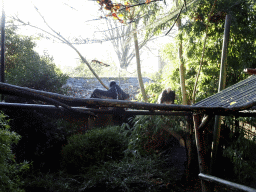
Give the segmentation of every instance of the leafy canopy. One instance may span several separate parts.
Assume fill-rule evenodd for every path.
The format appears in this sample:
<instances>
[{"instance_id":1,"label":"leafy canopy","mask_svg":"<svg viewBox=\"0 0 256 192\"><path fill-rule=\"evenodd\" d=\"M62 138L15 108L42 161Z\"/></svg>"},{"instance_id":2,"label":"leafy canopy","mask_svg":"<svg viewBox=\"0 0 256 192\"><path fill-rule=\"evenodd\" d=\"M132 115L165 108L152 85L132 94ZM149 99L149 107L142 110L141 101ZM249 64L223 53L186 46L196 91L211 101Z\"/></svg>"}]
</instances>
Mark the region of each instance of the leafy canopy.
<instances>
[{"instance_id":1,"label":"leafy canopy","mask_svg":"<svg viewBox=\"0 0 256 192\"><path fill-rule=\"evenodd\" d=\"M33 37L24 36L17 34L17 27L11 27L6 29L6 38L5 42L6 50L5 69L6 77L6 82L12 84L42 90L54 92L61 92L61 87L67 80L68 76L63 74L55 65L52 57L47 54L40 56L34 49L36 45Z\"/></svg>"}]
</instances>

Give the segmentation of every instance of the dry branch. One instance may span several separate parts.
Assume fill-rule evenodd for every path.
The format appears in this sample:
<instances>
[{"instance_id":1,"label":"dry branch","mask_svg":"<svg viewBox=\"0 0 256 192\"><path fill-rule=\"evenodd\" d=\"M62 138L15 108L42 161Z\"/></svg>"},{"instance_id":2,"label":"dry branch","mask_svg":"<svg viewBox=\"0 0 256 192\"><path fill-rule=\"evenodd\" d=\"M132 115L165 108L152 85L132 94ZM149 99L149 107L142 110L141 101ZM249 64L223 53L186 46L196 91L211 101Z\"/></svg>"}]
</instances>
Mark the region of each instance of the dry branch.
<instances>
[{"instance_id":1,"label":"dry branch","mask_svg":"<svg viewBox=\"0 0 256 192\"><path fill-rule=\"evenodd\" d=\"M76 48L76 47L72 46L74 45L72 44L59 33L54 30L47 22L36 6L34 6L36 10L40 16L43 20L46 25L54 34L47 32L47 31L35 26L30 24L31 23L26 23L20 19L18 18L12 18L25 25L26 25L40 30L57 39L71 47L79 56L83 62L83 64L84 62L93 74L98 80L102 85L104 87L107 89L109 89L109 87L104 84L99 77L92 68L88 62Z\"/></svg>"}]
</instances>

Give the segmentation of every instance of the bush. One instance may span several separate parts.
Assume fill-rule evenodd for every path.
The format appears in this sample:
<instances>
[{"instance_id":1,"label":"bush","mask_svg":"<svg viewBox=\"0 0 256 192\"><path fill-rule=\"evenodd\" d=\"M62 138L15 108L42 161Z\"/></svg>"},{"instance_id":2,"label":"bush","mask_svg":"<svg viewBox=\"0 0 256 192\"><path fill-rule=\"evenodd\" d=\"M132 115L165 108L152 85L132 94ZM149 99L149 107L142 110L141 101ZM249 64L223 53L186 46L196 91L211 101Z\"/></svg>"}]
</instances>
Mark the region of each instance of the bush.
<instances>
[{"instance_id":1,"label":"bush","mask_svg":"<svg viewBox=\"0 0 256 192\"><path fill-rule=\"evenodd\" d=\"M83 168L88 167L94 165L101 164L104 162L112 160L121 160L124 156L123 152L127 147L127 140L122 132L124 130L119 127L114 127L100 128L91 130L84 134L78 134L71 136L68 140L68 144L62 148L63 164L64 168L69 172L80 172Z\"/></svg>"},{"instance_id":2,"label":"bush","mask_svg":"<svg viewBox=\"0 0 256 192\"><path fill-rule=\"evenodd\" d=\"M226 170L228 166L227 165L233 166L232 167L232 171L235 173L231 174L230 175L231 170L227 170L228 172L227 176L228 176L232 175L232 179L236 182L246 185L249 185L251 181L252 181L255 174L255 169L256 165L255 160L255 155L256 144L252 141L249 140L244 137L245 133L241 130L237 138L236 139L234 135L231 135L233 141L227 148L223 150L223 154L224 158L228 159L228 162L227 162L224 170Z\"/></svg>"},{"instance_id":3,"label":"bush","mask_svg":"<svg viewBox=\"0 0 256 192\"><path fill-rule=\"evenodd\" d=\"M145 90L146 94L148 97L148 102L151 103L156 103L158 99L158 97L164 88L163 87L163 86L158 83L146 83L145 86ZM142 99L142 95L140 92L137 96L138 100L144 100Z\"/></svg>"},{"instance_id":4,"label":"bush","mask_svg":"<svg viewBox=\"0 0 256 192\"><path fill-rule=\"evenodd\" d=\"M7 83L16 85L40 90L60 93L64 93L62 89L61 90L62 85L66 83L68 76L62 73L60 69L56 66L52 57L46 53L42 56L35 52L34 48L36 45L33 37L24 36L17 34L17 28L11 27L6 30L6 39L5 43L6 47L5 70L6 77L5 78Z\"/></svg>"},{"instance_id":5,"label":"bush","mask_svg":"<svg viewBox=\"0 0 256 192\"><path fill-rule=\"evenodd\" d=\"M14 132L9 131L10 127L8 124L9 120L5 120L6 117L1 111L0 116L0 179L0 191L5 192L15 192L20 191L18 192L25 191L20 188L22 184L20 180L19 174L25 170L29 168L29 164L26 162L18 164L17 164L15 160L15 156L12 152L11 147L12 144L17 144L21 137L21 136Z\"/></svg>"},{"instance_id":6,"label":"bush","mask_svg":"<svg viewBox=\"0 0 256 192\"><path fill-rule=\"evenodd\" d=\"M157 116L137 116L135 119L135 124L133 128L133 131L130 137L128 146L129 150L130 150L137 153L138 154L143 156L151 154L156 150L158 150L164 147L165 147L166 141L171 138L170 137L170 133L168 133L162 128L166 126L166 125L177 132L181 131L180 130L180 127L174 121L178 121L178 118L174 118L171 120L165 117Z\"/></svg>"},{"instance_id":7,"label":"bush","mask_svg":"<svg viewBox=\"0 0 256 192\"><path fill-rule=\"evenodd\" d=\"M33 167L36 169L40 169L43 171L55 170L59 168L61 155L60 154L61 150L61 146L66 142L65 139L66 135L64 129L59 129L56 121L56 119L54 123L53 120L47 116L41 113L34 111L30 110L16 109L6 109L5 111L9 116L12 120L10 122L11 130L16 132L23 137L19 140L19 145L12 147L15 153L17 162L22 162L25 160L29 161L33 161Z\"/></svg>"}]
</instances>

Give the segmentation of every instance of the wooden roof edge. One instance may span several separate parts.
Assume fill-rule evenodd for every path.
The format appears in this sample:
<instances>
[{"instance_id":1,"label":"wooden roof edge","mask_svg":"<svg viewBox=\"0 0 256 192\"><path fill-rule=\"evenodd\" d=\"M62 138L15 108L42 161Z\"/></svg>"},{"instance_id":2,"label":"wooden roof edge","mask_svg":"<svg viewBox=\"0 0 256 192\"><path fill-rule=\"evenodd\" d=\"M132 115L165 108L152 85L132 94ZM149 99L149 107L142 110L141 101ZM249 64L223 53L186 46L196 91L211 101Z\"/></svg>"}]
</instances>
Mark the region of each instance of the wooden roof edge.
<instances>
[{"instance_id":1,"label":"wooden roof edge","mask_svg":"<svg viewBox=\"0 0 256 192\"><path fill-rule=\"evenodd\" d=\"M256 69L249 68L245 68L243 72L244 72L250 75L255 75L256 73Z\"/></svg>"}]
</instances>

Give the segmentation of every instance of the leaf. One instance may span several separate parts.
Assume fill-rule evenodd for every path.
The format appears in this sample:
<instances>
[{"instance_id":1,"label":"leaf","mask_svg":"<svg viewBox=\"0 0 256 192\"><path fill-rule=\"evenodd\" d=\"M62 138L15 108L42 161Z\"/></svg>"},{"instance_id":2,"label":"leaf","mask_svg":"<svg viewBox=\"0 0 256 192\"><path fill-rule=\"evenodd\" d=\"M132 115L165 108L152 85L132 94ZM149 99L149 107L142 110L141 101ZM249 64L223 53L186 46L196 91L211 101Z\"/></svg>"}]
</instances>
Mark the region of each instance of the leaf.
<instances>
[{"instance_id":1,"label":"leaf","mask_svg":"<svg viewBox=\"0 0 256 192\"><path fill-rule=\"evenodd\" d=\"M116 13L112 13L112 16L117 18L117 17Z\"/></svg>"},{"instance_id":2,"label":"leaf","mask_svg":"<svg viewBox=\"0 0 256 192\"><path fill-rule=\"evenodd\" d=\"M230 105L232 105L238 102L231 102Z\"/></svg>"},{"instance_id":3,"label":"leaf","mask_svg":"<svg viewBox=\"0 0 256 192\"><path fill-rule=\"evenodd\" d=\"M121 18L123 17L123 14L119 14L118 17Z\"/></svg>"}]
</instances>

